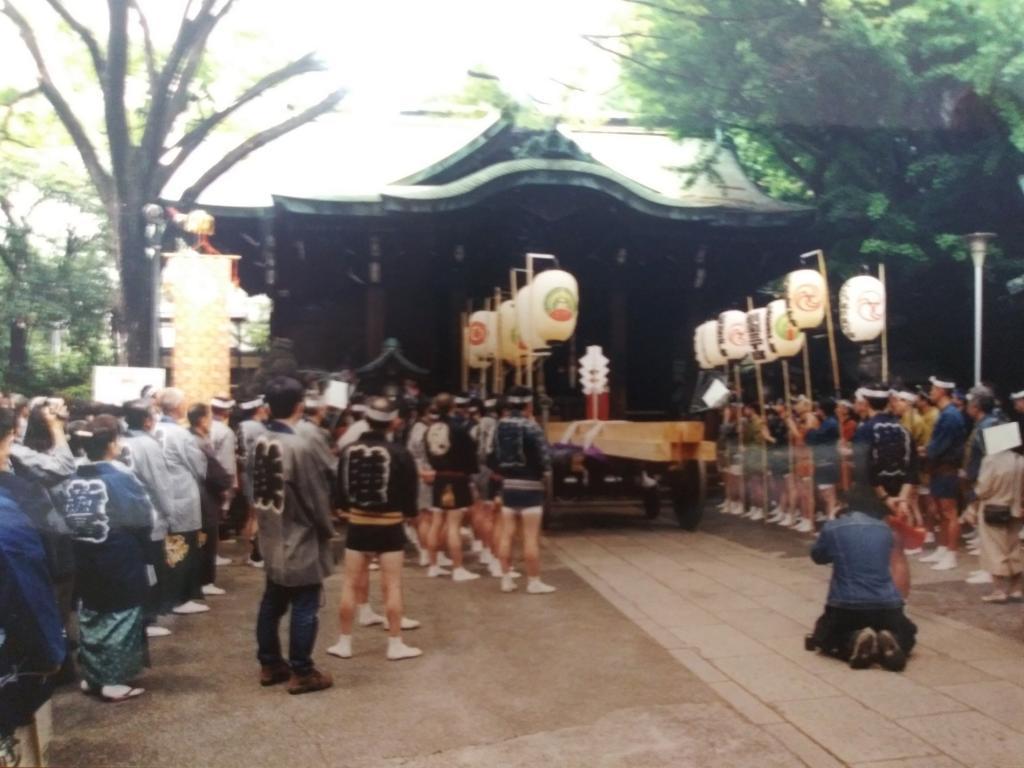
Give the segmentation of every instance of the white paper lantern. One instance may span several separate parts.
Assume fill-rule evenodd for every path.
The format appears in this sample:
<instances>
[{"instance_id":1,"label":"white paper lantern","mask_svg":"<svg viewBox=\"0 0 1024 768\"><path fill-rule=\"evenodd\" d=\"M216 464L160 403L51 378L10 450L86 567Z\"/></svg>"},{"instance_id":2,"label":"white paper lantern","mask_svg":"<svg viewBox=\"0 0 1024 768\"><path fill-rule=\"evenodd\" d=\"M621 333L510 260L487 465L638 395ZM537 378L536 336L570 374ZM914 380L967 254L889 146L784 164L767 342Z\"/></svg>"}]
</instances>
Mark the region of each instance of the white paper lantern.
<instances>
[{"instance_id":1,"label":"white paper lantern","mask_svg":"<svg viewBox=\"0 0 1024 768\"><path fill-rule=\"evenodd\" d=\"M470 360L477 364L473 367L487 367L496 356L498 351L497 326L497 313L492 311L476 311L469 317L468 334L468 341Z\"/></svg>"},{"instance_id":2,"label":"white paper lantern","mask_svg":"<svg viewBox=\"0 0 1024 768\"><path fill-rule=\"evenodd\" d=\"M725 365L729 360L722 352L718 342L718 321L711 320L704 323L698 327L697 332L701 342L702 351L707 361L711 367L716 367Z\"/></svg>"},{"instance_id":3,"label":"white paper lantern","mask_svg":"<svg viewBox=\"0 0 1024 768\"><path fill-rule=\"evenodd\" d=\"M720 350L729 360L740 360L750 353L750 348L747 333L746 313L738 310L731 310L720 313L717 330L717 339Z\"/></svg>"},{"instance_id":4,"label":"white paper lantern","mask_svg":"<svg viewBox=\"0 0 1024 768\"><path fill-rule=\"evenodd\" d=\"M886 294L884 284L874 276L861 275L852 278L843 285L839 294L839 314L842 331L851 340L857 342L867 342L878 338L884 330L886 321Z\"/></svg>"},{"instance_id":5,"label":"white paper lantern","mask_svg":"<svg viewBox=\"0 0 1024 768\"><path fill-rule=\"evenodd\" d=\"M786 276L785 289L788 313L794 325L802 329L816 328L823 322L827 303L827 296L825 279L819 271L810 269L802 269L790 273Z\"/></svg>"},{"instance_id":6,"label":"white paper lantern","mask_svg":"<svg viewBox=\"0 0 1024 768\"><path fill-rule=\"evenodd\" d=\"M530 286L532 309L532 327L536 336L548 342L563 342L571 338L575 330L578 316L579 302L579 292L577 280L572 274L560 269L552 269L540 273L535 276Z\"/></svg>"},{"instance_id":7,"label":"white paper lantern","mask_svg":"<svg viewBox=\"0 0 1024 768\"><path fill-rule=\"evenodd\" d=\"M518 291L515 302L519 336L522 343L526 345L527 349L537 350L546 348L547 344L545 340L537 334L534 324L533 306L534 296L532 285L528 285Z\"/></svg>"},{"instance_id":8,"label":"white paper lantern","mask_svg":"<svg viewBox=\"0 0 1024 768\"><path fill-rule=\"evenodd\" d=\"M524 351L520 346L519 342L517 314L514 301L508 300L501 303L498 310L500 329L499 354L502 360L513 365L521 363L524 356Z\"/></svg>"},{"instance_id":9,"label":"white paper lantern","mask_svg":"<svg viewBox=\"0 0 1024 768\"><path fill-rule=\"evenodd\" d=\"M704 348L703 339L701 335L702 326L698 326L694 332L694 350L695 358L700 368L706 370L712 367L705 353Z\"/></svg>"},{"instance_id":10,"label":"white paper lantern","mask_svg":"<svg viewBox=\"0 0 1024 768\"><path fill-rule=\"evenodd\" d=\"M750 344L751 355L755 363L761 364L773 362L778 359L778 355L770 345L770 327L768 321L768 313L767 308L757 308L746 313L748 343Z\"/></svg>"},{"instance_id":11,"label":"white paper lantern","mask_svg":"<svg viewBox=\"0 0 1024 768\"><path fill-rule=\"evenodd\" d=\"M806 338L804 333L794 325L788 314L785 299L779 299L768 303L767 308L767 319L769 330L769 343L775 353L779 357L791 357L801 352Z\"/></svg>"}]
</instances>

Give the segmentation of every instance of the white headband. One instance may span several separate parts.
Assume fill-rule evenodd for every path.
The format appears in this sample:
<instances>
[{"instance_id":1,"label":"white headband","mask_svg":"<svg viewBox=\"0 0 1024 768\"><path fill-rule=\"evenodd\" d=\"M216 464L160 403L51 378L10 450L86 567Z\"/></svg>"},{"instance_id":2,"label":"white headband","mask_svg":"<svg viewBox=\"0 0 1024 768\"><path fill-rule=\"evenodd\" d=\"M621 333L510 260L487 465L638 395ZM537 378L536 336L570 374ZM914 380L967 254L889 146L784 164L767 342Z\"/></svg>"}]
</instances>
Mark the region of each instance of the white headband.
<instances>
[{"instance_id":1,"label":"white headband","mask_svg":"<svg viewBox=\"0 0 1024 768\"><path fill-rule=\"evenodd\" d=\"M240 407L244 410L253 410L261 407L265 405L265 400L263 396L261 396L249 401L243 402Z\"/></svg>"},{"instance_id":2,"label":"white headband","mask_svg":"<svg viewBox=\"0 0 1024 768\"><path fill-rule=\"evenodd\" d=\"M367 405L360 403L351 405L351 409L352 413L363 414L367 412Z\"/></svg>"},{"instance_id":3,"label":"white headband","mask_svg":"<svg viewBox=\"0 0 1024 768\"><path fill-rule=\"evenodd\" d=\"M375 409L376 408L368 407L365 410L365 417L369 420L379 422L389 422L394 420L398 414L397 410L388 411L388 412Z\"/></svg>"},{"instance_id":4,"label":"white headband","mask_svg":"<svg viewBox=\"0 0 1024 768\"><path fill-rule=\"evenodd\" d=\"M861 398L882 399L887 398L894 394L892 390L878 390L862 387L855 392L855 397Z\"/></svg>"},{"instance_id":5,"label":"white headband","mask_svg":"<svg viewBox=\"0 0 1024 768\"><path fill-rule=\"evenodd\" d=\"M483 403L486 408L496 408L498 400L494 398L490 398Z\"/></svg>"},{"instance_id":6,"label":"white headband","mask_svg":"<svg viewBox=\"0 0 1024 768\"><path fill-rule=\"evenodd\" d=\"M913 403L917 401L918 397L917 393L906 391L898 391L893 394L900 399L905 401L909 403Z\"/></svg>"},{"instance_id":7,"label":"white headband","mask_svg":"<svg viewBox=\"0 0 1024 768\"><path fill-rule=\"evenodd\" d=\"M215 397L211 399L211 407L223 410L228 410L234 407L236 404L234 400Z\"/></svg>"},{"instance_id":8,"label":"white headband","mask_svg":"<svg viewBox=\"0 0 1024 768\"><path fill-rule=\"evenodd\" d=\"M470 404L471 401L469 397L457 396L453 398L454 405L463 406Z\"/></svg>"},{"instance_id":9,"label":"white headband","mask_svg":"<svg viewBox=\"0 0 1024 768\"><path fill-rule=\"evenodd\" d=\"M954 390L956 387L955 383L941 380L934 376L930 376L929 380L931 384L937 387L948 390Z\"/></svg>"},{"instance_id":10,"label":"white headband","mask_svg":"<svg viewBox=\"0 0 1024 768\"><path fill-rule=\"evenodd\" d=\"M1011 394L1010 397L1013 400L1024 399L1024 390L1022 390Z\"/></svg>"},{"instance_id":11,"label":"white headband","mask_svg":"<svg viewBox=\"0 0 1024 768\"><path fill-rule=\"evenodd\" d=\"M533 401L531 396L510 396L506 398L506 403L513 405L524 405L529 404Z\"/></svg>"}]
</instances>

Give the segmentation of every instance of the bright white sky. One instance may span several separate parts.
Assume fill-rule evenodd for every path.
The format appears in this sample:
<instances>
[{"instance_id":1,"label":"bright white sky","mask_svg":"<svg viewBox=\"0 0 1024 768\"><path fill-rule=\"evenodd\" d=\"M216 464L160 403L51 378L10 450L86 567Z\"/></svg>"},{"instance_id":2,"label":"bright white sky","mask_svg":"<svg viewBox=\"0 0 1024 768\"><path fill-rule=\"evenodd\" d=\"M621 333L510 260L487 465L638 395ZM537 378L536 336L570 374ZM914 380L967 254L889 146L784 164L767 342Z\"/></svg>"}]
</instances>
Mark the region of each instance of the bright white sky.
<instances>
[{"instance_id":1,"label":"bright white sky","mask_svg":"<svg viewBox=\"0 0 1024 768\"><path fill-rule=\"evenodd\" d=\"M613 59L582 40L581 34L615 32L617 20L629 14L629 6L621 0L288 0L239 0L210 44L215 48L230 40L239 45L238 31L251 41L261 41L259 46L240 44L238 76L245 77L313 49L320 52L331 64L338 80L350 88L350 108L378 109L415 106L432 97L462 90L468 68L480 68L500 77L506 89L518 97L558 102L567 90L553 83L551 77L586 89L587 97L573 97L587 106L616 85L617 67ZM0 26L0 85L31 82L32 69L6 19ZM184 0L141 0L158 40L170 40L179 22ZM44 31L53 14L40 0L13 0L39 26L45 52L52 57L61 42ZM70 10L103 34L105 0L64 0ZM51 66L60 81L60 55Z\"/></svg>"}]
</instances>

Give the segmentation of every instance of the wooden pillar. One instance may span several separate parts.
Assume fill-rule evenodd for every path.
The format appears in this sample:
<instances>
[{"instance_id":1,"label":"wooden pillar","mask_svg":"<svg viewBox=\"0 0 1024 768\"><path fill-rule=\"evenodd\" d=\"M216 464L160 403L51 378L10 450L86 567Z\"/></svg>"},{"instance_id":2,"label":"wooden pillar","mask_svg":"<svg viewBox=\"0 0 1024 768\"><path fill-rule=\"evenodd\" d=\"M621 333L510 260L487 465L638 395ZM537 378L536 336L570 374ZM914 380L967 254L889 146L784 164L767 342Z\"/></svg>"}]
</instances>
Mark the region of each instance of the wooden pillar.
<instances>
[{"instance_id":1,"label":"wooden pillar","mask_svg":"<svg viewBox=\"0 0 1024 768\"><path fill-rule=\"evenodd\" d=\"M448 370L444 371L442 381L444 387L452 391L460 386L460 373L462 366L463 344L463 315L467 307L467 296L466 279L464 263L466 256L465 246L457 242L448 253L441 253L440 268L451 273L451 286L446 323L446 327L450 329L447 335L449 347Z\"/></svg>"},{"instance_id":2,"label":"wooden pillar","mask_svg":"<svg viewBox=\"0 0 1024 768\"><path fill-rule=\"evenodd\" d=\"M628 304L626 284L628 255L625 248L620 248L615 255L611 270L611 279L609 299L610 337L610 348L607 355L610 360L610 384L611 388L610 415L611 419L625 419L628 401L627 391L628 349Z\"/></svg>"},{"instance_id":3,"label":"wooden pillar","mask_svg":"<svg viewBox=\"0 0 1024 768\"><path fill-rule=\"evenodd\" d=\"M365 308L366 359L372 359L380 352L385 338L386 318L386 298L383 282L382 254L381 235L372 233L369 238L369 258L367 274L367 286Z\"/></svg>"}]
</instances>

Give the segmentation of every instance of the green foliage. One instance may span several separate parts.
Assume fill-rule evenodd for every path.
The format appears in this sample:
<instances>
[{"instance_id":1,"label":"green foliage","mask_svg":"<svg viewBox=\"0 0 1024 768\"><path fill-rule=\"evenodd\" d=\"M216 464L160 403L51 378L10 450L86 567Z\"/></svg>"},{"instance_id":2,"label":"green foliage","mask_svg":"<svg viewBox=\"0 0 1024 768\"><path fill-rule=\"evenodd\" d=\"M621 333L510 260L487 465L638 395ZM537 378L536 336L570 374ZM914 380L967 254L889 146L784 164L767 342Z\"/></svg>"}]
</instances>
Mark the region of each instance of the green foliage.
<instances>
[{"instance_id":1,"label":"green foliage","mask_svg":"<svg viewBox=\"0 0 1024 768\"><path fill-rule=\"evenodd\" d=\"M81 180L74 175L62 175L57 171L39 171L31 184L17 157L8 154L0 182L0 202L4 211L0 218L0 381L4 386L30 393L76 391L89 384L92 366L111 362L110 315L114 289L113 269L102 228L89 232L65 223L65 219L88 223L91 219L88 211L89 195L83 193ZM26 330L26 366L11 365L12 324L22 323Z\"/></svg>"},{"instance_id":2,"label":"green foliage","mask_svg":"<svg viewBox=\"0 0 1024 768\"><path fill-rule=\"evenodd\" d=\"M812 203L818 208L814 235L845 265L884 258L896 269L910 274L931 262L967 257L960 234L980 230L997 231L1004 243L1022 235L1022 198L1017 179L1024 170L1024 52L1019 33L1024 27L1024 3L1001 0L654 0L640 3L634 29L621 40L627 89L650 123L670 127L680 135L731 138L744 167L767 192L782 199Z\"/></svg>"}]
</instances>

